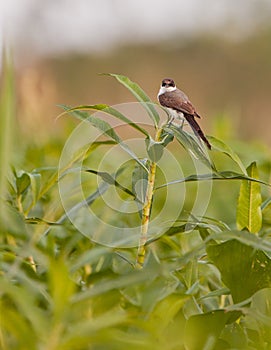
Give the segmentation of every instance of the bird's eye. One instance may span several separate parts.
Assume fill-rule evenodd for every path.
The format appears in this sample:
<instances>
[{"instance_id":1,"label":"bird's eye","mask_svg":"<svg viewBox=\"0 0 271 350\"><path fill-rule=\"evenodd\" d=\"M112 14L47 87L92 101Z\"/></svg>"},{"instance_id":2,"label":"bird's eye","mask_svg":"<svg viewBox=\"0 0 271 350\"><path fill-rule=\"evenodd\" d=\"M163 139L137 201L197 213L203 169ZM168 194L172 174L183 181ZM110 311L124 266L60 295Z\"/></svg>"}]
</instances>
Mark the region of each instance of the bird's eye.
<instances>
[{"instance_id":1,"label":"bird's eye","mask_svg":"<svg viewBox=\"0 0 271 350\"><path fill-rule=\"evenodd\" d=\"M162 87L166 86L166 83L162 83Z\"/></svg>"}]
</instances>

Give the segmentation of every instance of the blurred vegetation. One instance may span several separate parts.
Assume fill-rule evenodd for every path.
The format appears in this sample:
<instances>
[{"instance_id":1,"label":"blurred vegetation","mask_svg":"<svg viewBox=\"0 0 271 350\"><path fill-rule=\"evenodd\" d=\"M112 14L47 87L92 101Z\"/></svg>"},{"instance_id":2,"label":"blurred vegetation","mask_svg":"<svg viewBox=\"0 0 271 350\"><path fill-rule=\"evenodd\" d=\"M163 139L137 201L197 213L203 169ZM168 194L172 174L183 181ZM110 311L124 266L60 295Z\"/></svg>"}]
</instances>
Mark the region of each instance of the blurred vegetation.
<instances>
[{"instance_id":1,"label":"blurred vegetation","mask_svg":"<svg viewBox=\"0 0 271 350\"><path fill-rule=\"evenodd\" d=\"M271 165L270 150L263 141L244 142L243 137L260 135L258 124L265 125L263 132L267 134L270 82L269 76L270 50L266 43L269 33L260 36L238 44L214 44L210 39L204 42L184 43L179 47L143 49L127 49L104 59L79 57L69 60L52 60L21 71L15 90L12 66L6 58L3 73L1 92L1 150L0 283L0 348L5 349L79 349L186 349L190 350L213 349L269 349L271 345L271 322L270 301L271 295L270 186L246 180L246 176L270 184ZM59 184L74 173L82 161L85 169L94 169L111 145L112 137L101 138L99 145L92 146L80 156L71 154L70 173L59 167L59 158L67 138L77 125L71 118L63 118L54 123L53 118L60 111L51 107L60 102L72 105L92 103L119 103L134 99L130 92L111 78L95 76L97 71L120 71L139 83L154 100L160 79L167 75L174 76L202 109L214 137L208 136L214 148L209 154L216 167L216 172L210 164L206 171L213 178L227 172L224 179L214 180L207 210L201 219L190 214L196 199L205 207L206 197L197 193L200 179L197 173L193 182L186 182L183 209L176 221L168 224L168 230L158 237L152 237L148 243L146 260L143 270L135 270L136 248L109 247L94 242L80 232L67 218L59 192ZM141 217L113 216L98 193L96 175L82 172L82 186L90 208L103 218L128 227ZM178 161L187 179L196 172L189 151L199 152L196 140L185 131L175 131L174 135L183 148L175 141L167 145ZM132 191L131 179L136 162L130 160L115 178L123 187ZM114 197L113 187L117 187L122 199L128 200L130 195L115 184L109 186L108 177L99 182L100 190ZM103 170L109 174L117 173L119 154L113 154L111 162L103 163ZM165 191L154 199L152 211L153 218L160 212L165 200ZM65 190L76 208L78 188L73 187L72 177ZM170 199L171 208L178 205L182 195L177 191L182 188L172 184L168 188L175 186L175 193ZM158 187L166 181L158 170L156 180ZM78 110L74 116L84 120L89 114ZM207 153L200 154L200 161L209 162ZM131 135L116 128L115 132L127 138ZM110 118L98 125L102 130ZM85 216L75 212L81 221ZM266 112L259 116L259 107ZM90 233L98 228L89 226Z\"/></svg>"},{"instance_id":2,"label":"blurred vegetation","mask_svg":"<svg viewBox=\"0 0 271 350\"><path fill-rule=\"evenodd\" d=\"M234 139L261 140L270 145L271 141L268 128L271 105L270 97L271 91L271 50L270 46L271 28L266 28L256 32L248 37L235 41L226 40L215 36L200 36L193 39L174 37L170 40L151 45L136 45L124 46L115 50L99 54L90 52L89 55L68 55L41 59L35 62L24 63L18 75L21 106L22 110L21 116L30 119L26 127L33 128L32 117L34 112L35 117L45 121L48 127L52 124L52 119L58 112L54 106L61 101L70 105L74 105L105 102L111 105L132 100L129 92L105 78L101 78L97 73L110 72L117 72L130 77L144 87L149 96L155 101L160 82L165 77L172 77L181 89L185 91L193 103L198 107L200 113L203 117L202 124L210 131L217 120L223 117L230 120L234 127L228 131Z\"/></svg>"}]
</instances>

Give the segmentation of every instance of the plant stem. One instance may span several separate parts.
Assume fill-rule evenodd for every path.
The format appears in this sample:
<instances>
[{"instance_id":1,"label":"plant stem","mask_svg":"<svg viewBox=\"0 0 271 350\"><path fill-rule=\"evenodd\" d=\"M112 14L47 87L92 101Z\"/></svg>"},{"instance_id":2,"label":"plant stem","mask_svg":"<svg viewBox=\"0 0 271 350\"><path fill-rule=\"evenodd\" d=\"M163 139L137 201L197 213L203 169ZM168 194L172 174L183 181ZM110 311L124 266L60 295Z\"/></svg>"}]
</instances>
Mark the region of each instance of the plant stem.
<instances>
[{"instance_id":1,"label":"plant stem","mask_svg":"<svg viewBox=\"0 0 271 350\"><path fill-rule=\"evenodd\" d=\"M141 229L136 261L135 268L139 269L143 268L144 263L145 259L146 250L146 246L148 230L150 219L150 214L152 202L156 171L157 163L151 160L150 167L148 177L148 181L144 205L142 212ZM163 128L162 127L157 130L155 137L155 141L159 142Z\"/></svg>"}]
</instances>

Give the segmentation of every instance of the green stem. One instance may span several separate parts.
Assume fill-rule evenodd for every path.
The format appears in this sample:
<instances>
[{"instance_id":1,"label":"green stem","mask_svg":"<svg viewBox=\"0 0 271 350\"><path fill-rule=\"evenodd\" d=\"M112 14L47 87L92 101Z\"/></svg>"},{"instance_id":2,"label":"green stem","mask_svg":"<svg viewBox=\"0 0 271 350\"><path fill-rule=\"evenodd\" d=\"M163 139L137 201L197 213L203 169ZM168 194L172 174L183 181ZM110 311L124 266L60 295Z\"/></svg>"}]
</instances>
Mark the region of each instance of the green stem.
<instances>
[{"instance_id":1,"label":"green stem","mask_svg":"<svg viewBox=\"0 0 271 350\"><path fill-rule=\"evenodd\" d=\"M138 269L144 268L143 267L145 259L148 230L150 219L150 214L154 188L156 171L157 163L151 160L150 167L148 177L148 181L145 199L144 206L142 211L141 230L139 242L135 267ZM157 130L155 137L155 141L160 141L161 135L163 129L162 127Z\"/></svg>"}]
</instances>

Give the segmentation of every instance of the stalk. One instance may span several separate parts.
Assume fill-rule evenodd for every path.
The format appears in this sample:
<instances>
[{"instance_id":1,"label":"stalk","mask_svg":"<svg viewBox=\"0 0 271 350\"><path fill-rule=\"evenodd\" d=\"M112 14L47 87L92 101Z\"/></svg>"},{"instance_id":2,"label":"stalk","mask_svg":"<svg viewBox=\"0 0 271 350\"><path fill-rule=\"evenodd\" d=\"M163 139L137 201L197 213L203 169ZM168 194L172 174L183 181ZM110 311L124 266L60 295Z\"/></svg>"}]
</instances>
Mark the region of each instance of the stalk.
<instances>
[{"instance_id":1,"label":"stalk","mask_svg":"<svg viewBox=\"0 0 271 350\"><path fill-rule=\"evenodd\" d=\"M141 229L139 243L137 253L135 268L139 269L143 268L144 263L145 259L148 230L150 219L150 214L154 188L157 163L151 160L150 167L148 177L148 181L146 193L145 200L142 212ZM161 135L163 128L159 128L156 133L155 137L155 141L160 142Z\"/></svg>"}]
</instances>

